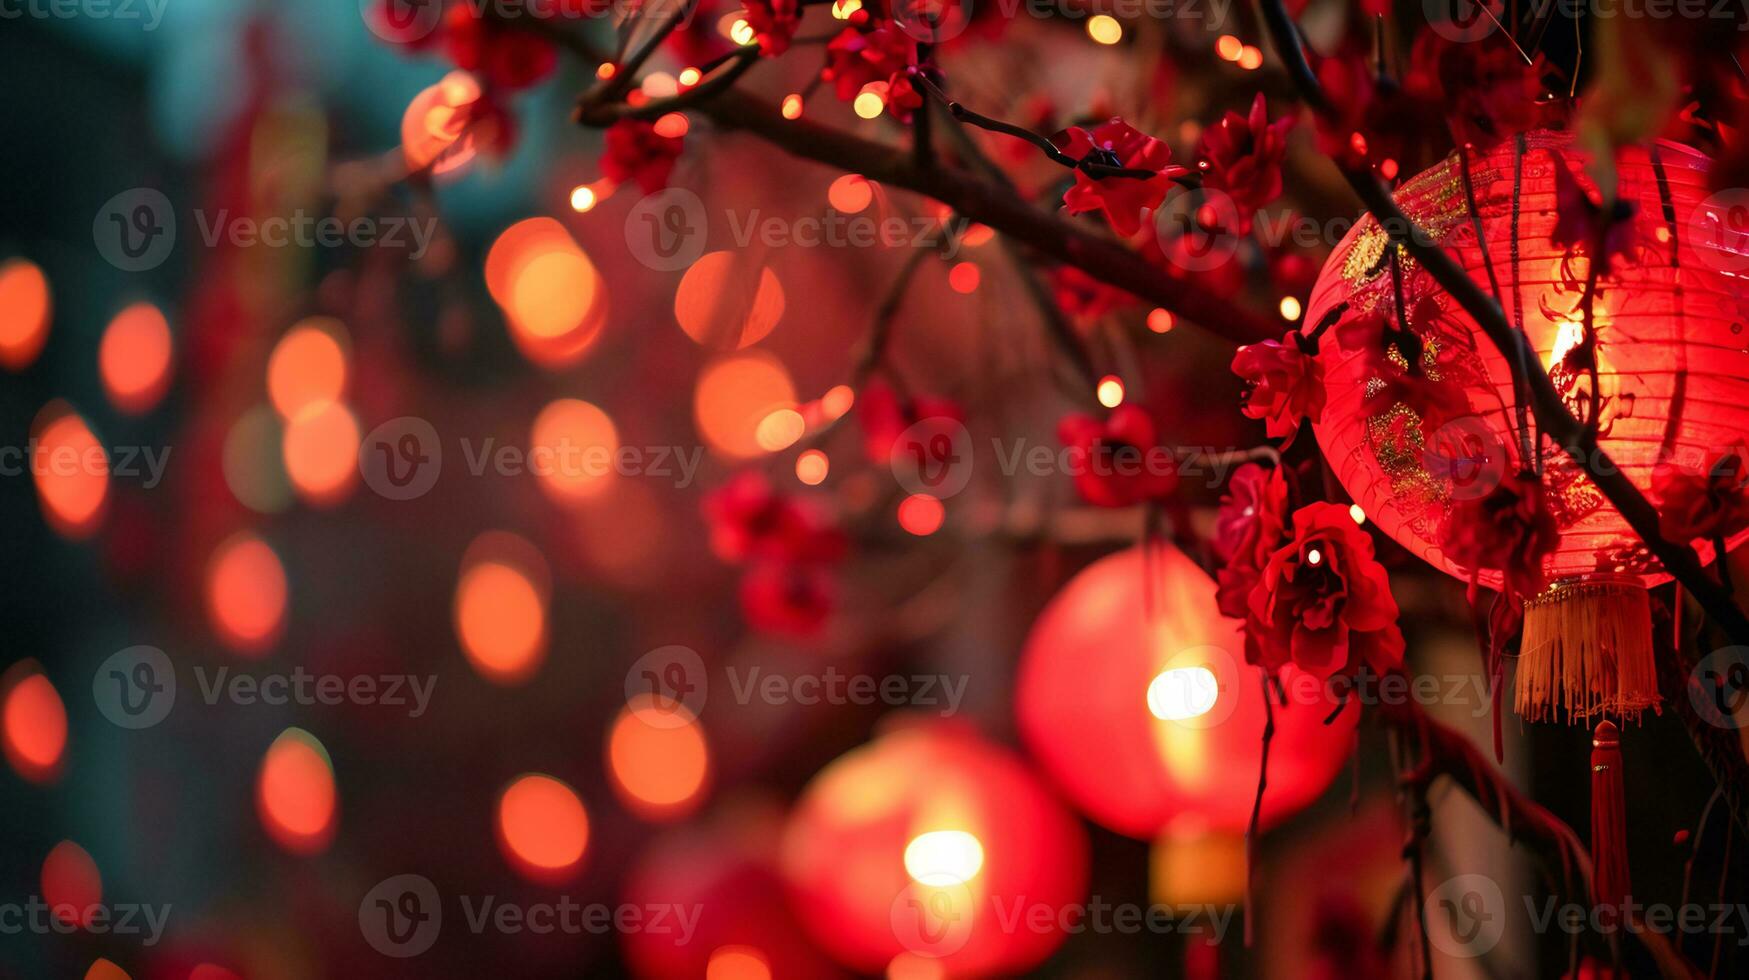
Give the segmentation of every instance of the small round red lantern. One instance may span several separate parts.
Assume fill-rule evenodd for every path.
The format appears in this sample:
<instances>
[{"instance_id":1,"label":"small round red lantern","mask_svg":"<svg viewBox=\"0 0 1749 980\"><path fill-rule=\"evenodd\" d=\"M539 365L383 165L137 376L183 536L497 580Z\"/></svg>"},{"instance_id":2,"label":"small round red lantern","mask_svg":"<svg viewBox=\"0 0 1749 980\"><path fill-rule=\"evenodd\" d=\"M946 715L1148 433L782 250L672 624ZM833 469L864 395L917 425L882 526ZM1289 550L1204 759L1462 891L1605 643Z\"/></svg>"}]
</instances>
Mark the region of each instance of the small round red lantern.
<instances>
[{"instance_id":1,"label":"small round red lantern","mask_svg":"<svg viewBox=\"0 0 1749 980\"><path fill-rule=\"evenodd\" d=\"M937 976L1016 975L1042 962L1064 939L1061 925L1086 898L1087 842L1081 826L1014 756L957 722L910 721L836 760L814 778L795 807L783 838L782 865L797 911L812 936L842 964L871 975L924 959L934 961Z\"/></svg>"},{"instance_id":2,"label":"small round red lantern","mask_svg":"<svg viewBox=\"0 0 1749 980\"><path fill-rule=\"evenodd\" d=\"M1456 503L1488 494L1507 472L1536 471L1560 536L1541 568L1548 589L1528 599L1517 676L1517 710L1533 720L1565 713L1575 721L1603 713L1631 717L1658 703L1646 589L1669 577L1580 467L1540 433L1514 390L1508 362L1453 299L1368 216L1336 247L1312 292L1303 330L1316 333L1327 398L1315 435L1341 483L1382 531L1436 567L1465 580L1500 588L1502 569L1464 567L1441 547L1444 524ZM1569 134L1531 132L1489 150L1456 154L1401 185L1395 198L1406 214L1500 302L1507 320L1523 332L1538 361L1577 418L1595 425L1598 445L1637 487L1650 495L1654 468L1663 461L1702 471L1712 455L1749 434L1749 314L1739 280L1721 271L1743 263L1709 229L1706 157L1670 141L1620 150L1613 167L1616 199L1632 213L1618 224L1596 219L1605 207ZM1414 334L1423 378L1460 387L1469 407L1435 427L1396 393L1410 372L1409 353L1351 341L1368 333L1346 328L1369 316ZM1599 227L1607 228L1603 261L1592 275Z\"/></svg>"},{"instance_id":3,"label":"small round red lantern","mask_svg":"<svg viewBox=\"0 0 1749 980\"><path fill-rule=\"evenodd\" d=\"M1215 582L1201 567L1171 545L1156 542L1105 557L1080 572L1054 597L1034 624L1023 655L1016 697L1019 727L1027 747L1075 804L1099 823L1130 836L1152 840L1174 826L1190 831L1245 831L1256 796L1266 715L1261 670L1244 663L1241 624L1218 613ZM1288 704L1274 706L1276 728L1260 822L1267 826L1306 806L1329 785L1348 755L1360 710L1351 706L1336 714L1339 702L1329 689L1289 666L1282 673Z\"/></svg>"},{"instance_id":4,"label":"small round red lantern","mask_svg":"<svg viewBox=\"0 0 1749 980\"><path fill-rule=\"evenodd\" d=\"M632 908L677 908L683 917L677 928L626 930L621 942L634 975L645 980L692 980L722 977L758 977L827 980L845 975L825 954L805 939L790 909L777 861L783 814L775 804L743 800L701 822L677 828L651 843L628 874L624 902Z\"/></svg>"}]
</instances>

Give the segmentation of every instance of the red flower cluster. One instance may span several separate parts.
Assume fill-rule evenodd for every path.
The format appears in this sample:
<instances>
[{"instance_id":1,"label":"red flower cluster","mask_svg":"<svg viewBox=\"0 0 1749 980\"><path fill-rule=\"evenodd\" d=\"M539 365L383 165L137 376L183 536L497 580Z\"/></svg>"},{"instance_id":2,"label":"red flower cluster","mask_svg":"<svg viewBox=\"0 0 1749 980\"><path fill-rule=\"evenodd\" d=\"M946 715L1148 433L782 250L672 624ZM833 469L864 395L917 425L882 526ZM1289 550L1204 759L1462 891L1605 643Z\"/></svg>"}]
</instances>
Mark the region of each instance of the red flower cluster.
<instances>
[{"instance_id":1,"label":"red flower cluster","mask_svg":"<svg viewBox=\"0 0 1749 980\"><path fill-rule=\"evenodd\" d=\"M1503 575L1505 595L1515 599L1529 598L1540 592L1545 582L1543 560L1559 544L1559 528L1548 507L1543 485L1534 472L1525 471L1507 475L1485 495L1460 501L1446 514L1441 531L1441 547L1454 562L1471 570L1471 588L1473 593L1477 573L1484 569L1497 570Z\"/></svg>"},{"instance_id":2,"label":"red flower cluster","mask_svg":"<svg viewBox=\"0 0 1749 980\"><path fill-rule=\"evenodd\" d=\"M661 135L656 123L627 117L616 122L607 129L600 166L604 176L617 184L635 180L646 194L657 192L666 186L684 146L684 137Z\"/></svg>"},{"instance_id":3,"label":"red flower cluster","mask_svg":"<svg viewBox=\"0 0 1749 980\"><path fill-rule=\"evenodd\" d=\"M843 101L852 101L869 83L881 81L887 82L886 100L889 109L897 118L908 119L911 110L921 105L921 96L910 80L909 69L916 64L916 42L896 25L876 22L871 17L860 26L845 27L827 46L827 65L822 69L821 78L832 83L837 97Z\"/></svg>"},{"instance_id":4,"label":"red flower cluster","mask_svg":"<svg viewBox=\"0 0 1749 980\"><path fill-rule=\"evenodd\" d=\"M1171 453L1157 443L1155 424L1146 411L1135 405L1126 404L1114 409L1104 421L1081 413L1062 418L1058 428L1059 440L1071 450L1071 467L1076 488L1085 501L1096 506L1124 507L1167 498L1176 488L1178 481L1176 462Z\"/></svg>"},{"instance_id":5,"label":"red flower cluster","mask_svg":"<svg viewBox=\"0 0 1749 980\"><path fill-rule=\"evenodd\" d=\"M1295 121L1290 115L1269 122L1264 94L1258 92L1247 116L1228 111L1216 125L1206 130L1197 147L1198 167L1204 175L1203 187L1227 193L1236 207L1238 227L1229 230L1236 234L1249 234L1255 211L1279 197L1282 192L1281 167L1286 154L1286 138Z\"/></svg>"},{"instance_id":6,"label":"red flower cluster","mask_svg":"<svg viewBox=\"0 0 1749 980\"><path fill-rule=\"evenodd\" d=\"M1290 336L1289 342L1269 341L1239 347L1231 366L1232 370L1248 383L1243 412L1248 417L1265 421L1267 434L1272 438L1291 438L1297 432L1302 420L1319 421L1326 399L1321 362L1303 350Z\"/></svg>"},{"instance_id":7,"label":"red flower cluster","mask_svg":"<svg viewBox=\"0 0 1749 980\"><path fill-rule=\"evenodd\" d=\"M550 75L558 62L556 50L548 40L498 21L476 16L470 3L452 5L446 13L442 30L444 47L448 56L458 67L478 73L489 86L518 89L530 86Z\"/></svg>"},{"instance_id":8,"label":"red flower cluster","mask_svg":"<svg viewBox=\"0 0 1749 980\"><path fill-rule=\"evenodd\" d=\"M1075 317L1091 320L1137 302L1133 294L1095 279L1077 267L1062 265L1053 268L1050 274L1055 302L1064 311Z\"/></svg>"},{"instance_id":9,"label":"red flower cluster","mask_svg":"<svg viewBox=\"0 0 1749 980\"><path fill-rule=\"evenodd\" d=\"M1217 514L1213 550L1219 566L1217 570L1217 603L1222 615L1242 619L1247 615L1250 594L1258 583L1266 560L1283 538L1290 505L1288 487L1281 467L1266 468L1254 463L1246 463L1233 473Z\"/></svg>"},{"instance_id":10,"label":"red flower cluster","mask_svg":"<svg viewBox=\"0 0 1749 980\"><path fill-rule=\"evenodd\" d=\"M1171 164L1171 149L1165 143L1144 134L1116 118L1090 131L1075 126L1053 136L1051 140L1063 153L1081 162L1090 159L1110 166L1152 171L1154 175L1148 178L1120 177L1093 177L1081 170L1075 171L1075 183L1063 196L1071 214L1101 211L1117 234L1128 237L1141 228L1142 212L1158 209L1175 179L1188 173L1188 169Z\"/></svg>"},{"instance_id":11,"label":"red flower cluster","mask_svg":"<svg viewBox=\"0 0 1749 980\"><path fill-rule=\"evenodd\" d=\"M1294 512L1284 541L1263 560L1258 581L1248 597L1245 628L1247 661L1274 672L1290 662L1313 677L1324 678L1366 667L1382 674L1401 668L1405 644L1397 620L1400 614L1383 567L1374 558L1372 540L1342 505L1316 502Z\"/></svg>"},{"instance_id":12,"label":"red flower cluster","mask_svg":"<svg viewBox=\"0 0 1749 980\"><path fill-rule=\"evenodd\" d=\"M1711 458L1704 474L1678 467L1668 461L1660 463L1654 468L1652 490L1659 504L1660 530L1664 537L1679 543L1730 537L1749 526L1749 448L1737 447Z\"/></svg>"},{"instance_id":13,"label":"red flower cluster","mask_svg":"<svg viewBox=\"0 0 1749 980\"><path fill-rule=\"evenodd\" d=\"M821 627L835 605L835 586L828 569L847 554L845 535L806 501L780 494L760 474L750 471L740 474L708 496L704 506L713 551L726 562L749 564L739 592L743 613L754 628L794 634L809 634Z\"/></svg>"},{"instance_id":14,"label":"red flower cluster","mask_svg":"<svg viewBox=\"0 0 1749 980\"><path fill-rule=\"evenodd\" d=\"M895 452L905 451L897 442L908 428L924 419L945 419L963 423L965 414L958 403L945 397L928 395L906 396L900 394L887 384L876 381L865 386L856 403L856 409L862 428L865 453L870 461L882 465L889 464Z\"/></svg>"},{"instance_id":15,"label":"red flower cluster","mask_svg":"<svg viewBox=\"0 0 1749 980\"><path fill-rule=\"evenodd\" d=\"M802 13L799 0L743 0L743 12L745 21L754 32L762 56L777 56L787 51L800 23Z\"/></svg>"}]
</instances>

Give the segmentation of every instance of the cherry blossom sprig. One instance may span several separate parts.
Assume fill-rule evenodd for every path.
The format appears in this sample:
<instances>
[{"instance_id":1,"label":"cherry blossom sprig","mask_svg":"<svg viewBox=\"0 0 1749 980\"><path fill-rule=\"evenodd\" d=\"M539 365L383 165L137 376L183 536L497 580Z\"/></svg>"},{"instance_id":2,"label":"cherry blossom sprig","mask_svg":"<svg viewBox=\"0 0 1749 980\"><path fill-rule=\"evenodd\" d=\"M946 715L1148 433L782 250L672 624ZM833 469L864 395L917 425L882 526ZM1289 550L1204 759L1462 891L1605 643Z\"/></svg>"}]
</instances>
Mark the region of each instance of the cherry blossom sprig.
<instances>
[{"instance_id":1,"label":"cherry blossom sprig","mask_svg":"<svg viewBox=\"0 0 1749 980\"><path fill-rule=\"evenodd\" d=\"M942 104L956 119L982 129L1024 140L1041 150L1050 160L1069 169L1079 171L1097 180L1115 178L1145 180L1159 177L1162 171L1124 166L1109 161L1109 154L1096 149L1080 157L1065 152L1047 138L1027 128L979 113L948 97L922 68L912 68L912 76L925 92ZM1169 175L1174 183L1187 187L1200 186L1200 178L1193 172L1180 168Z\"/></svg>"}]
</instances>

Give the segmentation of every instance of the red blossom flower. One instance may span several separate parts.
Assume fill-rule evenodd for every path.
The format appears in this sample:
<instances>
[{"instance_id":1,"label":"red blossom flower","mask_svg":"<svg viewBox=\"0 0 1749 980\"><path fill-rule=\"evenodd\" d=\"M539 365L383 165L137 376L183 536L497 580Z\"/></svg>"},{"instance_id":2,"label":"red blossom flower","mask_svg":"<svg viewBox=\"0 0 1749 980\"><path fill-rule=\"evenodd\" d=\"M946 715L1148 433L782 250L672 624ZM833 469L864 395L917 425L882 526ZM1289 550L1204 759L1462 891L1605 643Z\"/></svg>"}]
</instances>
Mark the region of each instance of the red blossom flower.
<instances>
[{"instance_id":1,"label":"red blossom flower","mask_svg":"<svg viewBox=\"0 0 1749 980\"><path fill-rule=\"evenodd\" d=\"M712 550L725 561L737 562L755 559L786 561L830 561L842 558L847 547L844 537L821 512L803 500L778 493L762 475L753 471L745 471L711 493L704 502L704 513L709 524Z\"/></svg>"},{"instance_id":2,"label":"red blossom flower","mask_svg":"<svg viewBox=\"0 0 1749 980\"><path fill-rule=\"evenodd\" d=\"M665 136L658 132L654 122L627 118L616 122L606 130L603 155L600 164L603 175L617 184L635 180L646 194L658 191L666 186L684 146L684 138L680 136Z\"/></svg>"},{"instance_id":3,"label":"red blossom flower","mask_svg":"<svg viewBox=\"0 0 1749 980\"><path fill-rule=\"evenodd\" d=\"M959 403L945 397L928 395L902 396L886 383L875 381L867 385L857 399L856 409L863 431L864 452L871 462L884 465L890 462L895 452L905 450L897 444L900 436L913 425L925 419L945 419L963 423L964 413Z\"/></svg>"},{"instance_id":4,"label":"red blossom flower","mask_svg":"<svg viewBox=\"0 0 1749 980\"><path fill-rule=\"evenodd\" d=\"M742 0L745 21L754 32L762 56L777 56L787 51L800 23L802 13L799 0Z\"/></svg>"},{"instance_id":5,"label":"red blossom flower","mask_svg":"<svg viewBox=\"0 0 1749 980\"><path fill-rule=\"evenodd\" d=\"M1420 35L1411 51L1410 66L1405 75L1405 85L1424 103L1440 106L1454 141L1486 149L1512 134L1563 124L1560 100L1543 101L1545 63L1541 53L1528 65L1512 46L1454 41L1432 30Z\"/></svg>"},{"instance_id":6,"label":"red blossom flower","mask_svg":"<svg viewBox=\"0 0 1749 980\"><path fill-rule=\"evenodd\" d=\"M556 50L550 42L529 32L475 15L471 4L461 3L450 8L445 15L443 33L446 51L451 60L460 68L476 72L491 86L513 89L526 88L543 79L553 71L557 62Z\"/></svg>"},{"instance_id":7,"label":"red blossom flower","mask_svg":"<svg viewBox=\"0 0 1749 980\"><path fill-rule=\"evenodd\" d=\"M1078 492L1085 501L1096 506L1123 507L1168 497L1178 485L1177 462L1166 448L1157 444L1155 425L1148 413L1136 405L1126 404L1114 409L1104 421L1081 413L1064 417L1058 425L1059 440L1071 450L1071 467Z\"/></svg>"},{"instance_id":8,"label":"red blossom flower","mask_svg":"<svg viewBox=\"0 0 1749 980\"><path fill-rule=\"evenodd\" d=\"M895 26L882 26L866 31L853 27L844 28L827 46L828 62L821 74L822 78L833 83L836 96L843 101L851 101L868 83L887 80L916 62L916 43Z\"/></svg>"},{"instance_id":9,"label":"red blossom flower","mask_svg":"<svg viewBox=\"0 0 1749 980\"><path fill-rule=\"evenodd\" d=\"M1282 192L1281 166L1286 154L1286 135L1296 122L1292 116L1285 116L1272 122L1268 120L1265 98L1260 92L1255 98L1247 116L1228 111L1217 124L1206 130L1197 147L1198 166L1204 176L1203 187L1226 193L1236 206L1238 226L1232 230L1237 234L1249 234L1255 211L1279 197Z\"/></svg>"},{"instance_id":10,"label":"red blossom flower","mask_svg":"<svg viewBox=\"0 0 1749 980\"><path fill-rule=\"evenodd\" d=\"M1265 421L1267 434L1272 438L1292 438L1303 420L1319 421L1325 402L1322 364L1317 359L1301 350L1297 342L1268 341L1239 347L1230 368L1249 384L1242 412L1248 417Z\"/></svg>"},{"instance_id":11,"label":"red blossom flower","mask_svg":"<svg viewBox=\"0 0 1749 980\"><path fill-rule=\"evenodd\" d=\"M751 566L742 578L738 596L743 615L753 628L763 631L798 636L817 634L838 602L836 584L831 574L818 563L804 562L761 561Z\"/></svg>"},{"instance_id":12,"label":"red blossom flower","mask_svg":"<svg viewBox=\"0 0 1749 980\"><path fill-rule=\"evenodd\" d=\"M1749 525L1749 475L1745 462L1749 457L1749 448L1738 447L1712 457L1704 473L1679 467L1668 461L1661 462L1654 468L1652 490L1659 505L1660 531L1668 539L1681 543L1702 539L1729 538Z\"/></svg>"},{"instance_id":13,"label":"red blossom flower","mask_svg":"<svg viewBox=\"0 0 1749 980\"><path fill-rule=\"evenodd\" d=\"M1544 584L1543 558L1559 544L1559 528L1548 507L1542 482L1532 471L1508 474L1486 494L1457 502L1445 517L1441 531L1441 547L1454 562L1471 570L1471 588L1475 587L1476 574L1483 569L1500 571L1504 579L1504 590L1509 597L1528 598L1540 592Z\"/></svg>"},{"instance_id":14,"label":"red blossom flower","mask_svg":"<svg viewBox=\"0 0 1749 980\"><path fill-rule=\"evenodd\" d=\"M1217 603L1222 615L1241 619L1246 618L1250 594L1260 579L1265 561L1282 543L1288 515L1289 497L1287 484L1281 467L1266 468L1255 463L1246 463L1234 472L1217 513L1213 549L1217 563Z\"/></svg>"},{"instance_id":15,"label":"red blossom flower","mask_svg":"<svg viewBox=\"0 0 1749 980\"><path fill-rule=\"evenodd\" d=\"M1121 177L1096 178L1079 169L1075 173L1075 183L1063 196L1071 214L1101 211L1117 234L1128 237L1140 229L1142 212L1158 208L1176 178L1188 173L1187 169L1170 164L1171 150L1165 143L1140 132L1117 117L1089 132L1079 127L1072 127L1052 137L1052 141L1063 153L1081 162L1089 159L1110 166L1152 171L1155 175L1147 178Z\"/></svg>"},{"instance_id":16,"label":"red blossom flower","mask_svg":"<svg viewBox=\"0 0 1749 980\"><path fill-rule=\"evenodd\" d=\"M1320 679L1366 666L1381 674L1401 667L1405 643L1397 622L1399 612L1383 567L1374 559L1371 539L1352 518L1347 507L1331 503L1314 503L1298 509L1291 518L1291 539L1268 557L1250 597L1246 627L1247 661L1274 672L1289 663Z\"/></svg>"},{"instance_id":17,"label":"red blossom flower","mask_svg":"<svg viewBox=\"0 0 1749 980\"><path fill-rule=\"evenodd\" d=\"M1073 316L1090 320L1135 303L1135 297L1127 291L1095 279L1077 267L1062 264L1051 271L1054 299L1059 307Z\"/></svg>"},{"instance_id":18,"label":"red blossom flower","mask_svg":"<svg viewBox=\"0 0 1749 980\"><path fill-rule=\"evenodd\" d=\"M924 100L922 92L915 86L908 71L896 73L889 79L885 97L885 106L890 115L896 120L902 123L910 122L914 111L922 107Z\"/></svg>"},{"instance_id":19,"label":"red blossom flower","mask_svg":"<svg viewBox=\"0 0 1749 980\"><path fill-rule=\"evenodd\" d=\"M1627 254L1635 245L1634 203L1617 199L1612 209L1606 210L1599 197L1580 183L1564 156L1555 153L1554 162L1557 219L1550 236L1551 243L1570 250L1579 249L1588 254L1596 250L1598 241L1602 242L1602 259L1596 270L1599 275L1608 273L1613 258Z\"/></svg>"}]
</instances>

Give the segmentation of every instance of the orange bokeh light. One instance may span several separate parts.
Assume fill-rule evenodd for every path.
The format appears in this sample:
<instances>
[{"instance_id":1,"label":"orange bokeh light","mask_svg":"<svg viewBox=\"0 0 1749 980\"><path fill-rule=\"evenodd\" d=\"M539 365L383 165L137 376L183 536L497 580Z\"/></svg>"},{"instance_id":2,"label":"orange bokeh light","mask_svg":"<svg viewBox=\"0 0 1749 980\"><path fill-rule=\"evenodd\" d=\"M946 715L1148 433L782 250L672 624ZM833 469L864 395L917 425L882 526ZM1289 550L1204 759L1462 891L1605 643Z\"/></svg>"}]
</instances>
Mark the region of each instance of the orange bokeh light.
<instances>
[{"instance_id":1,"label":"orange bokeh light","mask_svg":"<svg viewBox=\"0 0 1749 980\"><path fill-rule=\"evenodd\" d=\"M65 707L53 685L34 662L26 661L13 667L0 681L0 727L5 755L12 768L28 781L45 785L59 777L69 732Z\"/></svg>"},{"instance_id":2,"label":"orange bokeh light","mask_svg":"<svg viewBox=\"0 0 1749 980\"><path fill-rule=\"evenodd\" d=\"M93 533L101 522L108 493L108 455L82 418L64 403L56 402L45 407L38 415L34 425L36 443L31 468L45 517L57 532L71 539L82 539Z\"/></svg>"},{"instance_id":3,"label":"orange bokeh light","mask_svg":"<svg viewBox=\"0 0 1749 980\"><path fill-rule=\"evenodd\" d=\"M698 344L718 350L732 350L747 347L769 335L782 318L786 307L785 293L775 273L744 251L723 250L704 254L688 268L677 289L674 306L675 318L684 332Z\"/></svg>"},{"instance_id":4,"label":"orange bokeh light","mask_svg":"<svg viewBox=\"0 0 1749 980\"><path fill-rule=\"evenodd\" d=\"M101 876L98 867L87 851L72 841L66 840L56 845L47 855L41 870L42 898L56 918L63 922L85 926L89 925L103 897Z\"/></svg>"},{"instance_id":5,"label":"orange bokeh light","mask_svg":"<svg viewBox=\"0 0 1749 980\"><path fill-rule=\"evenodd\" d=\"M283 419L293 420L308 408L339 400L345 389L348 373L345 329L339 321L329 317L314 317L298 323L283 335L270 355L267 370L267 383L270 400Z\"/></svg>"},{"instance_id":6,"label":"orange bokeh light","mask_svg":"<svg viewBox=\"0 0 1749 980\"><path fill-rule=\"evenodd\" d=\"M117 314L106 329L99 346L99 372L107 395L118 410L130 414L142 414L157 404L169 387L172 361L172 334L163 313L153 304L142 302L130 305Z\"/></svg>"},{"instance_id":7,"label":"orange bokeh light","mask_svg":"<svg viewBox=\"0 0 1749 980\"><path fill-rule=\"evenodd\" d=\"M614 472L614 459L619 447L618 435L612 419L596 405L577 399L558 399L548 404L534 420L530 437L530 458L543 487L553 499L562 503L572 503L599 495L607 487Z\"/></svg>"},{"instance_id":8,"label":"orange bokeh light","mask_svg":"<svg viewBox=\"0 0 1749 980\"><path fill-rule=\"evenodd\" d=\"M720 947L712 951L707 963L705 980L772 980L772 974L768 960L760 950L750 946L735 945Z\"/></svg>"},{"instance_id":9,"label":"orange bokeh light","mask_svg":"<svg viewBox=\"0 0 1749 980\"><path fill-rule=\"evenodd\" d=\"M828 190L828 202L835 210L847 214L857 213L867 208L873 199L873 185L865 177L855 174L846 174L834 180Z\"/></svg>"},{"instance_id":10,"label":"orange bokeh light","mask_svg":"<svg viewBox=\"0 0 1749 980\"><path fill-rule=\"evenodd\" d=\"M320 741L307 731L295 727L286 729L272 744L263 758L257 781L257 806L264 828L280 847L294 854L314 854L323 851L332 840L337 826L337 796L331 759Z\"/></svg>"},{"instance_id":11,"label":"orange bokeh light","mask_svg":"<svg viewBox=\"0 0 1749 980\"><path fill-rule=\"evenodd\" d=\"M84 980L131 980L130 975L108 959L98 957L84 975Z\"/></svg>"},{"instance_id":12,"label":"orange bokeh light","mask_svg":"<svg viewBox=\"0 0 1749 980\"><path fill-rule=\"evenodd\" d=\"M558 369L575 364L591 348L607 316L606 286L595 266L562 225L552 218L538 217L518 222L500 234L489 249L484 270L489 291L505 314L510 338L527 359L545 369Z\"/></svg>"},{"instance_id":13,"label":"orange bokeh light","mask_svg":"<svg viewBox=\"0 0 1749 980\"><path fill-rule=\"evenodd\" d=\"M818 485L826 479L830 468L830 460L826 453L817 449L809 449L798 455L795 466L797 478L803 483L811 486Z\"/></svg>"},{"instance_id":14,"label":"orange bokeh light","mask_svg":"<svg viewBox=\"0 0 1749 980\"><path fill-rule=\"evenodd\" d=\"M210 559L207 571L207 612L214 632L234 651L248 655L262 654L277 640L284 624L288 595L287 578L281 562L271 547L251 532L240 532L221 544Z\"/></svg>"},{"instance_id":15,"label":"orange bokeh light","mask_svg":"<svg viewBox=\"0 0 1749 980\"><path fill-rule=\"evenodd\" d=\"M945 516L945 509L940 500L928 494L914 494L901 501L898 508L898 520L903 529L914 535L925 536L932 534L942 526Z\"/></svg>"},{"instance_id":16,"label":"orange bokeh light","mask_svg":"<svg viewBox=\"0 0 1749 980\"><path fill-rule=\"evenodd\" d=\"M464 557L454 600L454 624L462 650L476 671L489 680L502 684L518 684L533 675L544 661L547 650L547 616L550 588L545 561L531 543L505 532L489 532L477 538Z\"/></svg>"},{"instance_id":17,"label":"orange bokeh light","mask_svg":"<svg viewBox=\"0 0 1749 980\"><path fill-rule=\"evenodd\" d=\"M788 372L777 358L765 352L746 352L717 359L701 371L694 395L694 418L700 434L715 452L733 458L753 458L765 453L757 437L760 424L775 410L796 407L795 391Z\"/></svg>"},{"instance_id":18,"label":"orange bokeh light","mask_svg":"<svg viewBox=\"0 0 1749 980\"><path fill-rule=\"evenodd\" d=\"M709 751L701 726L682 706L667 710L646 694L638 696L623 709L612 725L607 749L608 765L613 784L628 809L650 820L673 820L692 812L701 800L710 769Z\"/></svg>"},{"instance_id":19,"label":"orange bokeh light","mask_svg":"<svg viewBox=\"0 0 1749 980\"><path fill-rule=\"evenodd\" d=\"M358 477L359 426L352 412L341 403L330 401L307 406L289 421L284 430L281 448L285 472L299 497L312 504L326 506L337 503L348 495Z\"/></svg>"},{"instance_id":20,"label":"orange bokeh light","mask_svg":"<svg viewBox=\"0 0 1749 980\"><path fill-rule=\"evenodd\" d=\"M964 294L969 294L976 291L981 281L981 273L979 268L975 263L968 261L962 261L953 266L949 273L949 285L957 292Z\"/></svg>"},{"instance_id":21,"label":"orange bokeh light","mask_svg":"<svg viewBox=\"0 0 1749 980\"><path fill-rule=\"evenodd\" d=\"M481 101L482 89L477 79L466 71L452 71L435 84L424 89L411 100L403 115L401 127L403 157L409 171L420 171L429 167L432 173L441 175L465 166L474 158L480 145L498 145L503 142L499 128L506 124L504 116L488 111L488 104Z\"/></svg>"},{"instance_id":22,"label":"orange bokeh light","mask_svg":"<svg viewBox=\"0 0 1749 980\"><path fill-rule=\"evenodd\" d=\"M25 259L10 259L0 265L0 366L12 371L19 371L31 364L39 354L47 338L52 314L52 301L46 277L40 267Z\"/></svg>"},{"instance_id":23,"label":"orange bokeh light","mask_svg":"<svg viewBox=\"0 0 1749 980\"><path fill-rule=\"evenodd\" d=\"M568 879L581 865L589 835L589 821L581 800L572 788L560 780L542 774L526 774L515 779L500 796L497 809L498 840L508 860L525 876L542 883L557 883Z\"/></svg>"}]
</instances>

